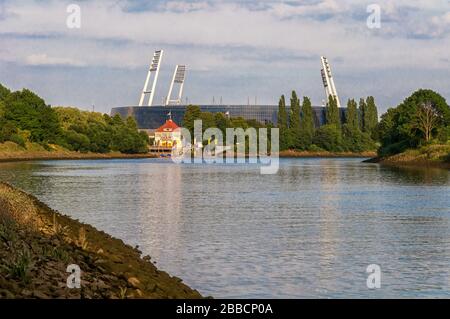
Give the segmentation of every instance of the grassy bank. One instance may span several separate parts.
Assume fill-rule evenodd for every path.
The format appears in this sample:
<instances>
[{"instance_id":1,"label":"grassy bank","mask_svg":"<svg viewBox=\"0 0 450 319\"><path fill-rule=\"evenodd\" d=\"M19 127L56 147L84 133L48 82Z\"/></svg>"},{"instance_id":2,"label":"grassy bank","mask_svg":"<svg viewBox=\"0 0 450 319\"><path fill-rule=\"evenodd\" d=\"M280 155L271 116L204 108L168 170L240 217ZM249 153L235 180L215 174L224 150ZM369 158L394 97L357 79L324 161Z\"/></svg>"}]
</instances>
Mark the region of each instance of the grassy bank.
<instances>
[{"instance_id":1,"label":"grassy bank","mask_svg":"<svg viewBox=\"0 0 450 319\"><path fill-rule=\"evenodd\" d=\"M303 151L288 150L279 152L279 157L306 157L304 158L313 157L335 158L340 157L372 157L376 156L376 152L370 151L358 153L352 152L339 152L317 151Z\"/></svg>"},{"instance_id":2,"label":"grassy bank","mask_svg":"<svg viewBox=\"0 0 450 319\"><path fill-rule=\"evenodd\" d=\"M79 222L52 210L32 196L0 182L0 298L202 298L199 293L183 284L181 280L157 269L151 262L149 256L141 258L141 252L136 248L131 247L103 232L97 230L93 227ZM70 289L65 285L69 274L65 271L69 264L78 264L81 269L81 289Z\"/></svg>"},{"instance_id":3,"label":"grassy bank","mask_svg":"<svg viewBox=\"0 0 450 319\"><path fill-rule=\"evenodd\" d=\"M388 165L405 166L413 166L432 167L445 168L450 169L450 144L442 144L438 145L434 145L430 145L424 146L418 149L410 149L398 154L386 157L377 157L370 160L367 162L374 162Z\"/></svg>"},{"instance_id":4,"label":"grassy bank","mask_svg":"<svg viewBox=\"0 0 450 319\"><path fill-rule=\"evenodd\" d=\"M31 160L38 160L79 159L103 159L136 158L150 158L156 156L148 153L140 154L124 154L119 152L101 153L90 153L92 152L85 153L70 151L60 146L54 145L49 145L50 149L46 149L40 145L32 143L27 143L26 148L12 142L7 142L3 143L0 143L0 162Z\"/></svg>"}]
</instances>

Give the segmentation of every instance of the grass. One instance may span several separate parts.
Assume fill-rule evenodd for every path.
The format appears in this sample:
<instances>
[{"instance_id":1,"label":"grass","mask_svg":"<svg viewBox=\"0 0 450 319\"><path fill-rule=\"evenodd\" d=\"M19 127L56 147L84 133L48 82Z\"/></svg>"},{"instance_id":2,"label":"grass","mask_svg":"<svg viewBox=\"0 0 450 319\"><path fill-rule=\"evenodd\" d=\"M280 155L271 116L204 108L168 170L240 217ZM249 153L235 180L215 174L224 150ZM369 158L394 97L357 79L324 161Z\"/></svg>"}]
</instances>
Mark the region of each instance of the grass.
<instances>
[{"instance_id":1,"label":"grass","mask_svg":"<svg viewBox=\"0 0 450 319\"><path fill-rule=\"evenodd\" d=\"M147 153L143 154L124 154L119 152L101 153L82 153L68 150L60 146L52 144L48 145L48 150L41 145L34 143L26 142L26 148L22 147L15 143L9 141L4 143L0 143L0 162L25 160L54 159L101 159L124 158L143 158L156 157L156 155Z\"/></svg>"},{"instance_id":2,"label":"grass","mask_svg":"<svg viewBox=\"0 0 450 319\"><path fill-rule=\"evenodd\" d=\"M445 161L449 157L450 151L450 145L446 144L432 144L430 145L423 146L418 149L410 149L403 152L399 154L394 155L388 158L391 161L399 161L403 162L420 161Z\"/></svg>"},{"instance_id":3,"label":"grass","mask_svg":"<svg viewBox=\"0 0 450 319\"><path fill-rule=\"evenodd\" d=\"M32 261L30 252L26 247L24 249L18 252L15 259L7 266L10 274L15 278L18 279L24 283L29 283L30 279L29 273L31 268Z\"/></svg>"},{"instance_id":4,"label":"grass","mask_svg":"<svg viewBox=\"0 0 450 319\"><path fill-rule=\"evenodd\" d=\"M432 166L446 168L450 168L450 144L448 143L446 144L435 144L425 145L417 149L409 149L401 153L397 154L381 159L382 164L383 163L395 165L409 165L428 166Z\"/></svg>"},{"instance_id":5,"label":"grass","mask_svg":"<svg viewBox=\"0 0 450 319\"><path fill-rule=\"evenodd\" d=\"M79 230L79 232L78 239L76 243L78 247L79 247L83 250L87 250L89 246L89 243L87 239L86 232L84 227L81 227Z\"/></svg>"}]
</instances>

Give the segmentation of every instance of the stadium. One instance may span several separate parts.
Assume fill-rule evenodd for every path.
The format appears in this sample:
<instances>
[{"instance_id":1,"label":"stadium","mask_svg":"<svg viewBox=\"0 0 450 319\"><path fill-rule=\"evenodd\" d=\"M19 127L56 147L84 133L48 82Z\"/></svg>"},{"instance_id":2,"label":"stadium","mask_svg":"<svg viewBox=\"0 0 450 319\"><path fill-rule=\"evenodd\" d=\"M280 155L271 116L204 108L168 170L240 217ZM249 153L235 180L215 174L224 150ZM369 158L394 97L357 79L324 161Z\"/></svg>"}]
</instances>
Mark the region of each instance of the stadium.
<instances>
[{"instance_id":1,"label":"stadium","mask_svg":"<svg viewBox=\"0 0 450 319\"><path fill-rule=\"evenodd\" d=\"M112 117L117 114L124 118L131 116L136 120L139 129L151 132L163 124L169 116L177 123L181 124L187 105L181 103L186 71L186 65L177 65L174 72L167 97L164 105L152 105L154 95L160 67L163 54L163 50L159 50L154 53L140 99L139 105L112 108L111 113ZM265 124L271 123L277 126L277 119L278 105L198 105L203 112L222 113L230 117L241 117L248 120L253 119ZM330 95L334 96L337 101L340 113L341 120L344 119L346 109L341 107L334 83L329 64L325 57L321 57L323 67L321 71L326 97ZM313 117L315 126L318 127L326 123L326 111L324 106L313 106ZM174 99L172 99L172 94L177 85L178 93ZM144 102L148 96L148 103L144 107ZM149 83L152 78L152 84L149 90ZM286 107L289 112L289 106Z\"/></svg>"}]
</instances>

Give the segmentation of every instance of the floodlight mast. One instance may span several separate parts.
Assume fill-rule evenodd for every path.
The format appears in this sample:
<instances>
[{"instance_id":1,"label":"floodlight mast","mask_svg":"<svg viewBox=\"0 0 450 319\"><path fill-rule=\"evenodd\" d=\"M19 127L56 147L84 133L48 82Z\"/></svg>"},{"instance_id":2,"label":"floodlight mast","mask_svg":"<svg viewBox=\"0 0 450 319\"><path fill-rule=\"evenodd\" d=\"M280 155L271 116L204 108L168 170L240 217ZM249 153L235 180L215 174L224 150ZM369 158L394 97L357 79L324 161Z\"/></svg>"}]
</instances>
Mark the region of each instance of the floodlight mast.
<instances>
[{"instance_id":1,"label":"floodlight mast","mask_svg":"<svg viewBox=\"0 0 450 319\"><path fill-rule=\"evenodd\" d=\"M177 105L181 104L182 100L182 96L185 79L186 71L186 65L176 65L175 69L170 86L165 105L167 106L172 103ZM178 97L175 99L171 99L172 93L175 83L179 84L179 88Z\"/></svg>"},{"instance_id":2,"label":"floodlight mast","mask_svg":"<svg viewBox=\"0 0 450 319\"><path fill-rule=\"evenodd\" d=\"M153 101L155 91L161 63L162 58L164 50L158 50L154 52L154 53L145 82L143 90L141 96L139 104L139 106L143 106L146 94L150 94L149 100L148 102L148 106L151 106ZM148 91L148 84L153 73L154 75L151 91Z\"/></svg>"},{"instance_id":3,"label":"floodlight mast","mask_svg":"<svg viewBox=\"0 0 450 319\"><path fill-rule=\"evenodd\" d=\"M341 107L340 101L338 96L332 75L331 70L331 68L326 57L321 56L321 60L322 64L321 74L326 95L326 99L328 102L329 95L333 96L336 100L338 108L339 107Z\"/></svg>"}]
</instances>

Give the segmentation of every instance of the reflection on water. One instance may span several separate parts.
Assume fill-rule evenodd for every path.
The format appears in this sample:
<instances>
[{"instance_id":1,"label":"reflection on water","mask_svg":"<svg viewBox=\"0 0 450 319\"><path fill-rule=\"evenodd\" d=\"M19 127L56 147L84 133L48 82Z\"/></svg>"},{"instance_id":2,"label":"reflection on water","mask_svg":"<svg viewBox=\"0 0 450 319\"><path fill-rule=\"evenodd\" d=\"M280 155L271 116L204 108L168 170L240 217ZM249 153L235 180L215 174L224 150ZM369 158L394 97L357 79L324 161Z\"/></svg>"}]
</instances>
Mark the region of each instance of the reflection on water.
<instances>
[{"instance_id":1,"label":"reflection on water","mask_svg":"<svg viewBox=\"0 0 450 319\"><path fill-rule=\"evenodd\" d=\"M381 167L376 164L362 164L360 159L282 159L278 175L259 175L259 167L252 165L176 165L166 160L54 161L0 164L0 178L34 194L50 206L109 233L133 245L139 245L144 254L150 254L159 267L184 279L186 283L205 294L222 297L450 297L450 174L448 170ZM366 267L374 262L382 268L382 288L374 291L366 287Z\"/></svg>"}]
</instances>

